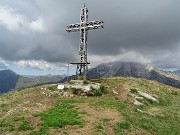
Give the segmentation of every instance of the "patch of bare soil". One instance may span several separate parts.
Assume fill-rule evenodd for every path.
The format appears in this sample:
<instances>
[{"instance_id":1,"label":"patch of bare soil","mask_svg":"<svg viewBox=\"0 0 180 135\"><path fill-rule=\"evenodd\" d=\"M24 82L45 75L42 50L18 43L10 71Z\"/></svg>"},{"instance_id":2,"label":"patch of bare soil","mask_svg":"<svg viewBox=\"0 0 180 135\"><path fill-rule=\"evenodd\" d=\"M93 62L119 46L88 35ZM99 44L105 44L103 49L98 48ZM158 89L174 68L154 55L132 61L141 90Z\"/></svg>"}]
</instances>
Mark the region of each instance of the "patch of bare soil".
<instances>
[{"instance_id":1,"label":"patch of bare soil","mask_svg":"<svg viewBox=\"0 0 180 135\"><path fill-rule=\"evenodd\" d=\"M127 98L128 92L127 88L126 90L122 85L117 85L114 89L114 91L118 93L115 97L116 100L127 101L128 97Z\"/></svg>"}]
</instances>

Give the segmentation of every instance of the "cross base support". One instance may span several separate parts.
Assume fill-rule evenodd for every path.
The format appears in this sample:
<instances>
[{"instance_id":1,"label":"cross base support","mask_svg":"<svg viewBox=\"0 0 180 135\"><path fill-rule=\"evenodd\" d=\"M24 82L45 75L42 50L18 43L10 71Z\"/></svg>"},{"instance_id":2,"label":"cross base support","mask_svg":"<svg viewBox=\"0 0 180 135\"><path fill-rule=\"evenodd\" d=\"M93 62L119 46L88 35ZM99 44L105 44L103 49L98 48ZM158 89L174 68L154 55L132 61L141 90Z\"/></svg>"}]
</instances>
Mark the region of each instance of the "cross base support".
<instances>
[{"instance_id":1,"label":"cross base support","mask_svg":"<svg viewBox=\"0 0 180 135\"><path fill-rule=\"evenodd\" d=\"M69 64L76 65L77 65L76 72L76 79L86 80L87 78L88 68L88 64L91 64L88 62L72 62Z\"/></svg>"}]
</instances>

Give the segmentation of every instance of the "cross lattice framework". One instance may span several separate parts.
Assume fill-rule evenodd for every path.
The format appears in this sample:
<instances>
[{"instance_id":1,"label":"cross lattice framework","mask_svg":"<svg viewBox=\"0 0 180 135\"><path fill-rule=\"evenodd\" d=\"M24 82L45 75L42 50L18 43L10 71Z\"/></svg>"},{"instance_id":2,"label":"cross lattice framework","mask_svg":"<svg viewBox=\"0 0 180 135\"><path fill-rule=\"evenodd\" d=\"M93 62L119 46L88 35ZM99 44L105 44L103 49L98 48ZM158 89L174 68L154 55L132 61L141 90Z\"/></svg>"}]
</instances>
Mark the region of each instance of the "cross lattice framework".
<instances>
[{"instance_id":1,"label":"cross lattice framework","mask_svg":"<svg viewBox=\"0 0 180 135\"><path fill-rule=\"evenodd\" d=\"M72 24L68 25L66 31L69 32L75 32L80 31L80 36L79 53L79 61L77 62L72 62L69 64L77 64L76 75L81 76L85 80L87 78L88 68L88 64L90 64L87 60L87 40L88 30L103 28L103 23L105 23L101 20L88 21L88 10L86 6L85 7L85 3L84 5L81 9L80 18L80 23Z\"/></svg>"}]
</instances>

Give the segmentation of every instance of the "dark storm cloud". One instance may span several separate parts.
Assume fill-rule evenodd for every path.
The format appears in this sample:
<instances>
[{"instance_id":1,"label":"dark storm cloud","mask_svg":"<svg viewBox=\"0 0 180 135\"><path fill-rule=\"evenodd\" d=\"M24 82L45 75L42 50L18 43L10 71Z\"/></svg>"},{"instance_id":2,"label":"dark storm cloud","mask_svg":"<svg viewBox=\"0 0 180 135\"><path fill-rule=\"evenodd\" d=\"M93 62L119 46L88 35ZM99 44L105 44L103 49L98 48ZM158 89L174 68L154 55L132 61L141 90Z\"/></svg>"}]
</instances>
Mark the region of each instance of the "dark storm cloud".
<instances>
[{"instance_id":1,"label":"dark storm cloud","mask_svg":"<svg viewBox=\"0 0 180 135\"><path fill-rule=\"evenodd\" d=\"M62 63L76 59L76 53L78 49L79 39L79 33L68 33L65 31L68 24L73 23L78 23L79 19L80 9L85 1L89 11L89 20L103 19L105 23L104 29L96 30L92 30L88 32L88 51L90 55L107 56L115 57L125 52L133 51L141 55L146 59L150 59L152 64L162 67L172 66L178 68L180 61L179 62L180 56L179 52L180 50L180 7L179 9L180 1L178 0L150 0L152 1L144 0L115 0L111 1L107 0L93 0L89 1L85 0L78 0L74 1L70 0L31 0L27 1L21 0L16 0L8 2L7 0L2 0L0 4L0 8L5 7L15 9L15 11L10 12L15 18L18 17L23 21L16 20L19 24L18 29L8 29L7 25L0 23L0 31L1 35L0 40L0 47L4 49L0 49L0 57L6 60L26 60L30 59L39 60L44 60L50 62L62 62ZM43 22L44 30L38 25L38 26L31 21ZM168 64L170 59L174 59L174 63ZM8 26L11 25L6 19ZM32 28L28 26L34 24ZM161 54L170 54L166 56ZM39 21L36 20L40 17ZM20 16L15 16L17 14ZM40 31L33 31L38 30Z\"/></svg>"}]
</instances>

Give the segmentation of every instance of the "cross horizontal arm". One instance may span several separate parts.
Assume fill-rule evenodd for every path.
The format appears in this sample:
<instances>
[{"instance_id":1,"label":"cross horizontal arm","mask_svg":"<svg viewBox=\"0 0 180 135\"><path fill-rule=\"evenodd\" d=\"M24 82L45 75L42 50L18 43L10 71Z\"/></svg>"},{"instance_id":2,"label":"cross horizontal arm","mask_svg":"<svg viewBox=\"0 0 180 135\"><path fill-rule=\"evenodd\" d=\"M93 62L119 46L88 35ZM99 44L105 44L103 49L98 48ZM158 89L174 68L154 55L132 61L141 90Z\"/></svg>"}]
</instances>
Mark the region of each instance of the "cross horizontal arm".
<instances>
[{"instance_id":1,"label":"cross horizontal arm","mask_svg":"<svg viewBox=\"0 0 180 135\"><path fill-rule=\"evenodd\" d=\"M71 24L67 26L67 30L65 31L70 32L75 32L80 31L80 23L75 23L77 24Z\"/></svg>"},{"instance_id":2,"label":"cross horizontal arm","mask_svg":"<svg viewBox=\"0 0 180 135\"><path fill-rule=\"evenodd\" d=\"M88 30L95 29L103 28L103 26L104 22L101 20L94 20L96 21L91 21L86 23L86 26Z\"/></svg>"},{"instance_id":3,"label":"cross horizontal arm","mask_svg":"<svg viewBox=\"0 0 180 135\"><path fill-rule=\"evenodd\" d=\"M83 22L80 26L80 23L72 24L71 24L67 26L67 30L65 31L70 32L75 32L80 31L80 29L85 27L87 30L96 29L103 28L103 26L104 22L101 20L94 20L96 21L91 21L86 23L86 24L85 26Z\"/></svg>"}]
</instances>

